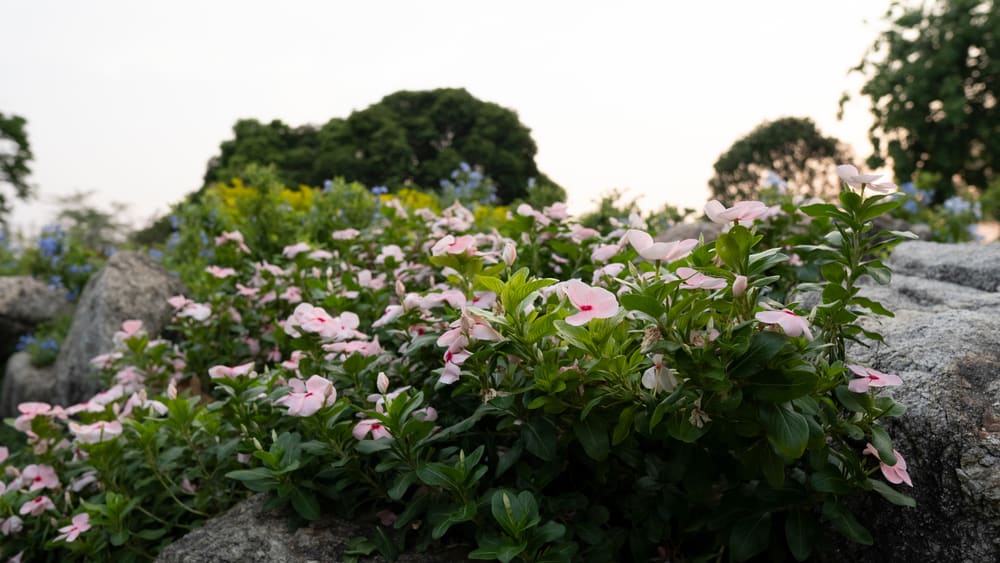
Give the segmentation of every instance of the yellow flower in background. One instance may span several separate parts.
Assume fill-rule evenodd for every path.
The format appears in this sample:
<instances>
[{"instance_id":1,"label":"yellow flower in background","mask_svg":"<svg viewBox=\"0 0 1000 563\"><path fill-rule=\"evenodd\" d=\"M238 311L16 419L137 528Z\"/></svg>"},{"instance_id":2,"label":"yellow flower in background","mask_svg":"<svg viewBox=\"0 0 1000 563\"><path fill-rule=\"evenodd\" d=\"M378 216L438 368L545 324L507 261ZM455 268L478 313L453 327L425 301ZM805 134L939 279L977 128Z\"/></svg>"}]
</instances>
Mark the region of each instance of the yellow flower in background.
<instances>
[{"instance_id":1,"label":"yellow flower in background","mask_svg":"<svg viewBox=\"0 0 1000 563\"><path fill-rule=\"evenodd\" d=\"M281 191L280 198L294 210L298 212L307 212L312 208L315 195L315 189L305 185L300 185L297 191L285 188Z\"/></svg>"},{"instance_id":2,"label":"yellow flower in background","mask_svg":"<svg viewBox=\"0 0 1000 563\"><path fill-rule=\"evenodd\" d=\"M440 212L440 205L437 197L433 194L408 188L404 188L393 194L387 194L379 196L382 202L387 202L395 199L404 207L410 210L425 208L438 213Z\"/></svg>"}]
</instances>

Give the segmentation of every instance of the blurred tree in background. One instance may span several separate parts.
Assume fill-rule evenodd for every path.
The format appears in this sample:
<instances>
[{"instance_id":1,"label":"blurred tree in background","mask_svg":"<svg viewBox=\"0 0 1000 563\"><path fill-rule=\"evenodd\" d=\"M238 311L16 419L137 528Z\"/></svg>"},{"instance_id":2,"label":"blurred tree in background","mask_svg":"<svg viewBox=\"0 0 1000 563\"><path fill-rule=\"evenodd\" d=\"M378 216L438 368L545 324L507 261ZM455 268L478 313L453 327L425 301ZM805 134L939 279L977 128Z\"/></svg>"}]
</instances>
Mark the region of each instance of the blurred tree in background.
<instances>
[{"instance_id":1,"label":"blurred tree in background","mask_svg":"<svg viewBox=\"0 0 1000 563\"><path fill-rule=\"evenodd\" d=\"M714 198L726 204L742 199L753 198L767 176L774 173L786 184L786 188L793 193L818 196L829 196L839 191L839 184L835 172L836 165L850 161L849 152L844 144L836 138L824 136L810 118L785 117L774 121L765 121L748 134L735 142L714 164L715 173L708 183Z\"/></svg>"},{"instance_id":2,"label":"blurred tree in background","mask_svg":"<svg viewBox=\"0 0 1000 563\"><path fill-rule=\"evenodd\" d=\"M855 69L869 78L860 93L870 98L874 123L869 133L874 149L868 165L876 168L891 159L896 177L902 181L910 179L919 171L941 174L944 182L934 195L934 203L942 203L955 193L954 179L959 178L963 184L985 190L1000 169L1000 112L997 107L1000 90L1000 8L995 0L939 0L929 3L893 2L885 16L887 26Z\"/></svg>"},{"instance_id":3,"label":"blurred tree in background","mask_svg":"<svg viewBox=\"0 0 1000 563\"><path fill-rule=\"evenodd\" d=\"M228 182L235 178L251 163L274 166L279 180L289 186L305 185L318 186L328 179L341 177L370 186L384 185L393 190L412 185L437 191L440 182L463 162L478 166L496 183L498 201L505 203L529 197L528 182L547 186L548 193L563 191L539 171L534 160L537 149L528 129L520 122L516 113L493 103L481 101L462 89L438 89L429 91L399 91L362 110L353 112L347 119L332 119L320 127L309 126L291 127L277 120L265 125L253 119L239 120L234 127L234 138L222 143L220 155L211 160L204 178L206 187L215 182Z\"/></svg>"},{"instance_id":4,"label":"blurred tree in background","mask_svg":"<svg viewBox=\"0 0 1000 563\"><path fill-rule=\"evenodd\" d=\"M4 190L0 192L0 225L4 225L6 221L6 216L10 211L10 205L7 199L6 187L8 183L13 189L13 194L16 198L25 199L32 195L33 188L27 181L30 171L29 163L33 158L26 130L26 119L16 115L6 115L0 111L0 186L4 186Z\"/></svg>"}]
</instances>

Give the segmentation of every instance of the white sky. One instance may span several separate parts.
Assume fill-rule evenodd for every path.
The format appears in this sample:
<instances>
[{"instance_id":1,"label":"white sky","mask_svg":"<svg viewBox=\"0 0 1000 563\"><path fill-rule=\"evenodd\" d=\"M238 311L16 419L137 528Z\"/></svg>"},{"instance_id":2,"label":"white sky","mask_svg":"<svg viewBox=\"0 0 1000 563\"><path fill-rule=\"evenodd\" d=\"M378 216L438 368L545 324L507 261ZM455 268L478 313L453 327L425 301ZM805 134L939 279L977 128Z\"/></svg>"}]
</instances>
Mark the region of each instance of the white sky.
<instances>
[{"instance_id":1,"label":"white sky","mask_svg":"<svg viewBox=\"0 0 1000 563\"><path fill-rule=\"evenodd\" d=\"M289 124L320 123L368 106L394 91L464 86L476 97L516 110L538 144L538 167L568 190L571 211L585 211L610 188L624 188L647 209L669 203L701 208L708 195L706 184L717 156L763 120L789 116L811 116L823 132L853 144L860 163L870 150L865 135L871 119L860 99L848 107L844 121L836 121L838 98L846 88L856 93L862 78L848 75L878 33L888 0L789 0L669 2L387 1L318 2L180 1L173 2L0 0L4 23L0 41L0 111L25 116L35 157L32 178L42 197L15 209L14 223L32 232L51 214L51 196L96 189L99 203L116 201L130 204L130 220L140 223L198 187L207 164L238 118L279 119Z\"/></svg>"}]
</instances>

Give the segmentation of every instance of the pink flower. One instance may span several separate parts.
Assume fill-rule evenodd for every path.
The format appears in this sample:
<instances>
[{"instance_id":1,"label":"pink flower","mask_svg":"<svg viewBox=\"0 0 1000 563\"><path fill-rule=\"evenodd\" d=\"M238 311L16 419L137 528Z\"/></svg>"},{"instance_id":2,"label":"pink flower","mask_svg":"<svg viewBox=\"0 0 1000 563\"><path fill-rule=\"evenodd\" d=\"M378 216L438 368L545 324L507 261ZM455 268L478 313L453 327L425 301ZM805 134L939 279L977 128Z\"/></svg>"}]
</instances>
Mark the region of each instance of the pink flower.
<instances>
[{"instance_id":1,"label":"pink flower","mask_svg":"<svg viewBox=\"0 0 1000 563\"><path fill-rule=\"evenodd\" d=\"M574 279L568 281L564 287L567 299L580 311L564 319L569 325L580 326L595 318L609 318L617 314L619 306L615 295L606 289L598 287L591 287L579 280Z\"/></svg>"},{"instance_id":2,"label":"pink flower","mask_svg":"<svg viewBox=\"0 0 1000 563\"><path fill-rule=\"evenodd\" d=\"M182 295L177 295L171 297L166 300L176 310L182 310L188 305L194 302Z\"/></svg>"},{"instance_id":3,"label":"pink flower","mask_svg":"<svg viewBox=\"0 0 1000 563\"><path fill-rule=\"evenodd\" d=\"M236 271L232 268L225 268L214 265L206 267L205 271L211 275L217 278L222 279L235 275Z\"/></svg>"},{"instance_id":4,"label":"pink flower","mask_svg":"<svg viewBox=\"0 0 1000 563\"><path fill-rule=\"evenodd\" d=\"M388 305L386 308L382 316L371 325L375 328L379 328L391 323L400 317L404 312L403 306L399 305Z\"/></svg>"},{"instance_id":5,"label":"pink flower","mask_svg":"<svg viewBox=\"0 0 1000 563\"><path fill-rule=\"evenodd\" d=\"M117 345L132 337L137 335L141 332L143 324L142 320L127 320L122 323L122 330L117 332L113 336L113 340Z\"/></svg>"},{"instance_id":6,"label":"pink flower","mask_svg":"<svg viewBox=\"0 0 1000 563\"><path fill-rule=\"evenodd\" d=\"M33 516L38 516L47 510L55 510L55 506L49 497L43 495L35 498L24 503L19 510L19 514L22 515L30 514Z\"/></svg>"},{"instance_id":7,"label":"pink flower","mask_svg":"<svg viewBox=\"0 0 1000 563\"><path fill-rule=\"evenodd\" d=\"M280 296L280 298L293 304L298 303L302 301L301 289L295 286L289 286Z\"/></svg>"},{"instance_id":8,"label":"pink flower","mask_svg":"<svg viewBox=\"0 0 1000 563\"><path fill-rule=\"evenodd\" d=\"M306 417L314 414L323 407L332 405L336 400L337 395L336 390L330 381L318 375L314 375L304 382L299 379L292 379L289 383L293 391L278 399L275 403L288 407L287 415Z\"/></svg>"},{"instance_id":9,"label":"pink flower","mask_svg":"<svg viewBox=\"0 0 1000 563\"><path fill-rule=\"evenodd\" d=\"M752 201L737 202L731 208L727 208L721 203L713 199L707 203L704 209L705 214L712 221L719 224L734 223L738 223L744 226L749 226L753 224L754 220L763 216L768 213L768 208L764 203Z\"/></svg>"},{"instance_id":10,"label":"pink flower","mask_svg":"<svg viewBox=\"0 0 1000 563\"><path fill-rule=\"evenodd\" d=\"M780 311L763 311L756 314L755 317L758 321L768 324L778 324L788 336L797 337L804 334L810 341L813 337L809 325L808 320L800 316L789 310L785 309Z\"/></svg>"},{"instance_id":11,"label":"pink flower","mask_svg":"<svg viewBox=\"0 0 1000 563\"><path fill-rule=\"evenodd\" d=\"M686 257L699 242L694 239L688 239L669 243L661 242L655 242L649 234L643 231L632 229L625 234L628 241L641 257L647 260L670 262Z\"/></svg>"},{"instance_id":12,"label":"pink flower","mask_svg":"<svg viewBox=\"0 0 1000 563\"><path fill-rule=\"evenodd\" d=\"M252 361L238 366L232 367L221 365L214 366L208 370L211 379L216 379L225 378L234 379L237 377L248 375L255 366L255 362Z\"/></svg>"},{"instance_id":13,"label":"pink flower","mask_svg":"<svg viewBox=\"0 0 1000 563\"><path fill-rule=\"evenodd\" d=\"M391 257L398 263L403 263L405 259L401 247L394 244L383 246L380 253L375 259L375 264L383 264L387 258Z\"/></svg>"},{"instance_id":14,"label":"pink flower","mask_svg":"<svg viewBox=\"0 0 1000 563\"><path fill-rule=\"evenodd\" d=\"M880 461L880 468L883 475L890 483L896 484L905 483L912 487L912 481L907 471L907 466L905 460L898 451L894 449L893 453L896 458L896 464L891 466L881 461L878 452L872 444L868 443L863 451L864 454L874 455Z\"/></svg>"},{"instance_id":15,"label":"pink flower","mask_svg":"<svg viewBox=\"0 0 1000 563\"><path fill-rule=\"evenodd\" d=\"M31 421L37 416L53 416L64 412L58 407L55 409L47 403L41 402L24 402L17 405L18 411L22 413L15 421L15 428L20 431L26 432L31 430Z\"/></svg>"},{"instance_id":16,"label":"pink flower","mask_svg":"<svg viewBox=\"0 0 1000 563\"><path fill-rule=\"evenodd\" d=\"M378 419L364 419L359 422L352 431L352 435L358 440L362 440L370 433L373 440L384 438L392 438L391 434Z\"/></svg>"},{"instance_id":17,"label":"pink flower","mask_svg":"<svg viewBox=\"0 0 1000 563\"><path fill-rule=\"evenodd\" d=\"M177 313L177 317L182 318L191 318L200 322L204 321L210 317L212 313L211 309L209 305L192 302L190 302Z\"/></svg>"},{"instance_id":18,"label":"pink flower","mask_svg":"<svg viewBox=\"0 0 1000 563\"><path fill-rule=\"evenodd\" d=\"M47 488L52 489L57 488L60 483L57 474L53 467L46 465L42 465L30 464L23 469L21 476L21 482L25 484L30 484L29 492Z\"/></svg>"},{"instance_id":19,"label":"pink flower","mask_svg":"<svg viewBox=\"0 0 1000 563\"><path fill-rule=\"evenodd\" d=\"M282 254L286 257L291 259L301 253L310 251L312 249L311 246L304 242L300 242L295 244L284 247Z\"/></svg>"},{"instance_id":20,"label":"pink flower","mask_svg":"<svg viewBox=\"0 0 1000 563\"><path fill-rule=\"evenodd\" d=\"M108 441L115 438L121 434L123 430L121 423L117 421L99 421L85 426L74 422L69 422L69 429L75 436L78 442L86 444L90 444Z\"/></svg>"},{"instance_id":21,"label":"pink flower","mask_svg":"<svg viewBox=\"0 0 1000 563\"><path fill-rule=\"evenodd\" d=\"M289 370L297 370L299 367L299 363L304 356L304 352L300 350L294 350L291 354L289 359L281 363L282 367Z\"/></svg>"},{"instance_id":22,"label":"pink flower","mask_svg":"<svg viewBox=\"0 0 1000 563\"><path fill-rule=\"evenodd\" d=\"M59 528L60 535L56 536L53 541L60 541L73 542L82 533L88 531L91 527L88 513L80 513L73 517L70 525Z\"/></svg>"},{"instance_id":23,"label":"pink flower","mask_svg":"<svg viewBox=\"0 0 1000 563\"><path fill-rule=\"evenodd\" d=\"M652 357L653 362L653 366L647 369L642 376L641 382L644 387L654 392L669 392L674 390L677 385L677 381L671 369L667 368L664 362L661 354L657 354Z\"/></svg>"},{"instance_id":24,"label":"pink flower","mask_svg":"<svg viewBox=\"0 0 1000 563\"><path fill-rule=\"evenodd\" d=\"M310 260L318 261L322 261L331 259L334 255L330 252L322 249L318 249L309 253L307 256Z\"/></svg>"},{"instance_id":25,"label":"pink flower","mask_svg":"<svg viewBox=\"0 0 1000 563\"><path fill-rule=\"evenodd\" d=\"M20 532L23 527L23 520L17 516L12 516L4 520L0 520L0 531L5 537Z\"/></svg>"},{"instance_id":26,"label":"pink flower","mask_svg":"<svg viewBox=\"0 0 1000 563\"><path fill-rule=\"evenodd\" d=\"M887 194L896 190L897 186L891 182L875 182L883 175L877 174L870 174L862 175L854 165L847 164L837 166L836 171L839 177L852 188L857 189L862 189L864 185L874 192L881 194Z\"/></svg>"},{"instance_id":27,"label":"pink flower","mask_svg":"<svg viewBox=\"0 0 1000 563\"><path fill-rule=\"evenodd\" d=\"M748 278L744 275L737 275L732 285L734 297L738 297L742 296L745 292L748 286Z\"/></svg>"},{"instance_id":28,"label":"pink flower","mask_svg":"<svg viewBox=\"0 0 1000 563\"><path fill-rule=\"evenodd\" d=\"M358 230L351 228L345 229L332 232L332 238L336 240L350 240L355 238L361 234Z\"/></svg>"},{"instance_id":29,"label":"pink flower","mask_svg":"<svg viewBox=\"0 0 1000 563\"><path fill-rule=\"evenodd\" d=\"M236 242L241 252L249 254L250 250L245 243L242 233L238 231L231 232L224 232L219 236L215 238L215 245L219 246L228 241Z\"/></svg>"},{"instance_id":30,"label":"pink flower","mask_svg":"<svg viewBox=\"0 0 1000 563\"><path fill-rule=\"evenodd\" d=\"M4 446L0 446L0 463L1 463L5 462L8 458L9 456L9 452L8 447Z\"/></svg>"},{"instance_id":31,"label":"pink flower","mask_svg":"<svg viewBox=\"0 0 1000 563\"><path fill-rule=\"evenodd\" d=\"M432 246L431 252L433 256L438 256L444 254L456 254L471 253L475 251L476 243L474 237L469 235L458 236L457 238L452 235L447 235Z\"/></svg>"},{"instance_id":32,"label":"pink flower","mask_svg":"<svg viewBox=\"0 0 1000 563\"><path fill-rule=\"evenodd\" d=\"M715 290L724 288L729 284L725 279L709 277L691 268L685 267L677 268L676 275L685 282L679 287L689 289L702 289Z\"/></svg>"},{"instance_id":33,"label":"pink flower","mask_svg":"<svg viewBox=\"0 0 1000 563\"><path fill-rule=\"evenodd\" d=\"M857 393L863 393L868 391L870 387L882 387L897 386L903 384L900 376L887 374L873 369L857 365L850 364L846 366L860 378L850 380L848 387L850 391Z\"/></svg>"}]
</instances>

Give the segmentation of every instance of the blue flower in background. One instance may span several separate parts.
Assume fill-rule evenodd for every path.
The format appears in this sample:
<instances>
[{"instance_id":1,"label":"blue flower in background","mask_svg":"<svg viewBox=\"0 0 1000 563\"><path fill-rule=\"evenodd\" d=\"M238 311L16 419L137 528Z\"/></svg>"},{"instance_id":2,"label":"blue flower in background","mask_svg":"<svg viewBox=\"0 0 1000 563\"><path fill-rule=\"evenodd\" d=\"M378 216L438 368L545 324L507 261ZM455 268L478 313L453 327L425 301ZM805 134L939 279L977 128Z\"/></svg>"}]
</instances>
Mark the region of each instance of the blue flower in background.
<instances>
[{"instance_id":1,"label":"blue flower in background","mask_svg":"<svg viewBox=\"0 0 1000 563\"><path fill-rule=\"evenodd\" d=\"M957 215L967 213L972 210L972 204L958 196L953 196L944 202L943 206L950 214Z\"/></svg>"},{"instance_id":2,"label":"blue flower in background","mask_svg":"<svg viewBox=\"0 0 1000 563\"><path fill-rule=\"evenodd\" d=\"M57 351L59 348L59 343L51 338L47 338L40 343L40 348L44 350L48 350Z\"/></svg>"},{"instance_id":3,"label":"blue flower in background","mask_svg":"<svg viewBox=\"0 0 1000 563\"><path fill-rule=\"evenodd\" d=\"M158 261L162 260L163 258L163 253L161 250L153 248L149 250L149 255L154 259Z\"/></svg>"},{"instance_id":4,"label":"blue flower in background","mask_svg":"<svg viewBox=\"0 0 1000 563\"><path fill-rule=\"evenodd\" d=\"M326 192L330 191L333 187L333 181L329 179L325 180L324 179L322 191Z\"/></svg>"},{"instance_id":5,"label":"blue flower in background","mask_svg":"<svg viewBox=\"0 0 1000 563\"><path fill-rule=\"evenodd\" d=\"M57 275L52 275L49 279L49 287L53 289L58 289L62 287L62 280L61 276Z\"/></svg>"},{"instance_id":6,"label":"blue flower in background","mask_svg":"<svg viewBox=\"0 0 1000 563\"><path fill-rule=\"evenodd\" d=\"M179 219L175 214L171 214L168 219L172 229L173 230L175 231L179 229L179 223L180 223Z\"/></svg>"},{"instance_id":7,"label":"blue flower in background","mask_svg":"<svg viewBox=\"0 0 1000 563\"><path fill-rule=\"evenodd\" d=\"M15 348L16 351L21 351L25 349L29 345L35 342L35 339L33 335L23 335L19 338Z\"/></svg>"},{"instance_id":8,"label":"blue flower in background","mask_svg":"<svg viewBox=\"0 0 1000 563\"><path fill-rule=\"evenodd\" d=\"M912 214L916 214L918 211L918 206L917 202L913 199L908 199L902 206L905 211Z\"/></svg>"},{"instance_id":9,"label":"blue flower in background","mask_svg":"<svg viewBox=\"0 0 1000 563\"><path fill-rule=\"evenodd\" d=\"M387 187L385 186L376 186L371 188L371 190L372 194L377 195L383 195L388 193L389 191Z\"/></svg>"},{"instance_id":10,"label":"blue flower in background","mask_svg":"<svg viewBox=\"0 0 1000 563\"><path fill-rule=\"evenodd\" d=\"M912 196L916 196L918 192L917 188L913 182L907 182L900 185L899 187L901 191Z\"/></svg>"}]
</instances>

